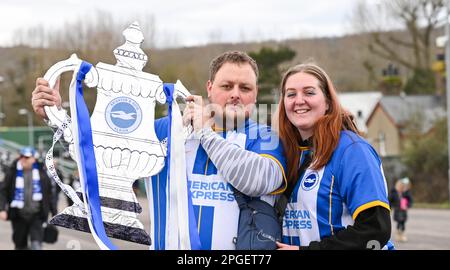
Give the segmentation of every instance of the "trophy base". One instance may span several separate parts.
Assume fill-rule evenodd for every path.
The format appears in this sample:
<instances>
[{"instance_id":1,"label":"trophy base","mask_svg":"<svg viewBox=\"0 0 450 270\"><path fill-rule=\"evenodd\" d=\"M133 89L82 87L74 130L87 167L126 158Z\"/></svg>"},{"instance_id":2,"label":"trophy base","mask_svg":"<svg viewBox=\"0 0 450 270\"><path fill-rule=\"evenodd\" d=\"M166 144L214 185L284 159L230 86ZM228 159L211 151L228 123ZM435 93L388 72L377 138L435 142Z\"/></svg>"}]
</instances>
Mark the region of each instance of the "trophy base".
<instances>
[{"instance_id":1,"label":"trophy base","mask_svg":"<svg viewBox=\"0 0 450 270\"><path fill-rule=\"evenodd\" d=\"M127 241L133 242L150 246L151 244L151 238L143 229L117 224L107 222L103 222L106 234L110 237ZM50 224L76 230L85 232L90 233L90 229L88 223L87 218L66 214L59 214L50 219Z\"/></svg>"}]
</instances>

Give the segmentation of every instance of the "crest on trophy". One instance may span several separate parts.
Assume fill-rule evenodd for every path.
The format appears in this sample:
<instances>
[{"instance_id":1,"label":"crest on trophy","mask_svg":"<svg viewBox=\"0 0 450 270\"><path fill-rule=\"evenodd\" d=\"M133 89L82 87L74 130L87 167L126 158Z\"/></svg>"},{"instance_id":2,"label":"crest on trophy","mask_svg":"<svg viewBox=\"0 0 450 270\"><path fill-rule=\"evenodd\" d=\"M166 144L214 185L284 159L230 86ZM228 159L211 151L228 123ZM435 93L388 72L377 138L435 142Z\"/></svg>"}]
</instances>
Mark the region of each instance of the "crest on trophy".
<instances>
[{"instance_id":1,"label":"crest on trophy","mask_svg":"<svg viewBox=\"0 0 450 270\"><path fill-rule=\"evenodd\" d=\"M151 240L137 216L142 210L131 187L135 180L149 177L158 173L164 166L167 153L167 143L159 141L154 131L155 106L157 101L162 104L166 103L166 95L163 81L156 75L141 71L149 59L139 45L145 40L138 24L135 22L123 31L126 42L113 51L118 63L113 65L100 62L93 66L81 60L74 54L68 59L57 63L48 70L44 77L49 83L50 87L54 86L57 79L63 72L73 71L74 75L70 88L70 118L65 110L54 107L44 107L50 122L58 127L54 135L53 145L62 137L68 142L70 155L77 163L80 174L81 190L75 191L58 178L53 163L53 147L47 153L46 164L50 173L61 188L72 200L74 204L66 208L51 220L51 224L86 232L92 232L99 246L106 242L105 236L134 242L151 246ZM95 106L91 115L87 111L80 90L82 81L90 87L96 87L97 95ZM173 86L173 98L191 95L178 80Z\"/></svg>"}]
</instances>

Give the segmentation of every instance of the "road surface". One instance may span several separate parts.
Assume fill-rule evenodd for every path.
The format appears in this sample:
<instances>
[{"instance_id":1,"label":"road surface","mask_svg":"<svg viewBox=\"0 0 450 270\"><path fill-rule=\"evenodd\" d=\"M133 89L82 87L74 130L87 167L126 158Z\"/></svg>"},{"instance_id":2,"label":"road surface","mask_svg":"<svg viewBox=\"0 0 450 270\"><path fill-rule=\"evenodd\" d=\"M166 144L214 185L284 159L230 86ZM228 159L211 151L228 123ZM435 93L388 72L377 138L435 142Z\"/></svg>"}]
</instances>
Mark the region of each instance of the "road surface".
<instances>
[{"instance_id":1,"label":"road surface","mask_svg":"<svg viewBox=\"0 0 450 270\"><path fill-rule=\"evenodd\" d=\"M416 209L414 208L409 211L409 218L406 227L408 242L400 243L395 241L395 222L392 223L392 238L397 249L402 250L450 250L450 210L424 209ZM91 250L97 250L98 248L91 235L87 233L71 230L63 228L59 228L59 239L57 243L53 244L44 244L43 248L47 250L68 250L72 249ZM0 250L9 250L14 248L11 238L11 227L10 222L0 221ZM146 250L147 246L114 239L112 241L119 249ZM144 198L139 199L143 211L139 216L145 227L148 232L148 218L147 205ZM65 206L65 198L62 198L59 208L60 212Z\"/></svg>"}]
</instances>

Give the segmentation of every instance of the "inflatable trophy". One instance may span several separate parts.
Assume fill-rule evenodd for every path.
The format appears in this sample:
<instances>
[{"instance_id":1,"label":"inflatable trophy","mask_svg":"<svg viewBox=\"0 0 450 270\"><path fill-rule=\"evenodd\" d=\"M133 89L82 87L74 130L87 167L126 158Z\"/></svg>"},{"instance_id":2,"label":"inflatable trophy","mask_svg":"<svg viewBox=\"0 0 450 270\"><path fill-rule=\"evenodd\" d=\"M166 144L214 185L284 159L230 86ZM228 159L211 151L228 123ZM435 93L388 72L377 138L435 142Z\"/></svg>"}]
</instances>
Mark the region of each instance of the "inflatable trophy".
<instances>
[{"instance_id":1,"label":"inflatable trophy","mask_svg":"<svg viewBox=\"0 0 450 270\"><path fill-rule=\"evenodd\" d=\"M97 96L96 103L90 118L95 165L98 179L98 189L101 207L101 215L107 236L142 244L151 245L151 240L137 216L142 210L131 187L135 180L155 175L163 168L167 145L158 140L154 128L154 117L156 101L165 104L166 96L163 90L163 83L159 77L142 71L148 59L140 47L144 37L136 21L123 32L126 42L113 51L118 63L114 65L100 63L91 68L84 79L86 85L97 88ZM51 224L86 232L93 232L87 217L89 213L85 203L86 197L82 190L76 192L69 186L59 181L53 165L53 146L47 154L46 163L49 171L65 193L73 200L74 204L65 209L51 220ZM89 162L77 156L74 146L74 117L75 113L72 93L70 99L71 119L67 115L67 111L54 107L45 107L50 123L58 128L54 138L54 143L62 136L69 145L69 153L77 162L79 168ZM57 63L48 70L44 77L52 88L62 72L79 70L82 62L75 54L68 59ZM190 94L179 81L174 86L174 97L186 97ZM78 126L85 125L79 121Z\"/></svg>"}]
</instances>

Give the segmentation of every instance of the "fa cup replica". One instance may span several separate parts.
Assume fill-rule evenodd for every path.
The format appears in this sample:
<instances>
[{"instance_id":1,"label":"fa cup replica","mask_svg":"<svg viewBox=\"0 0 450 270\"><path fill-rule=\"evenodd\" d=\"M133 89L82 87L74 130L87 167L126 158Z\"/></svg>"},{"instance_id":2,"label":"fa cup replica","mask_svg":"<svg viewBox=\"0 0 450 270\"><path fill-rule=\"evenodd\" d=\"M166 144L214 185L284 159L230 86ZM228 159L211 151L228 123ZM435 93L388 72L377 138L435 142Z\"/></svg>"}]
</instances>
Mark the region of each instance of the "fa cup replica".
<instances>
[{"instance_id":1,"label":"fa cup replica","mask_svg":"<svg viewBox=\"0 0 450 270\"><path fill-rule=\"evenodd\" d=\"M51 124L59 128L55 134L54 144L62 135L69 145L69 152L78 165L79 171L81 167L94 166L97 172L99 200L101 207L101 219L107 236L142 244L151 245L151 240L137 216L142 210L132 189L133 181L157 174L164 166L167 145L159 141L155 133L154 126L155 106L157 101L163 104L166 102L166 95L163 90L163 83L159 77L142 71L148 59L140 47L144 37L137 23L132 23L123 33L127 42L113 51L118 63L114 65L100 63L89 69L83 81L87 86L97 88L97 97L95 107L90 117L91 132L94 157L93 161L86 158L86 150L77 150L79 145L83 145L82 130L89 121L74 118L78 114L75 94L70 92L71 119L64 109L58 109L54 106L45 108ZM49 170L55 180L74 203L53 218L49 223L89 233L94 227L90 224L89 215L95 214L87 205L86 183L82 184L82 190L76 191L60 181L55 172L51 150L47 155L46 162ZM83 67L83 61L72 55L69 59L60 62L51 67L44 76L52 88L62 72L69 71L79 72ZM174 86L174 99L178 96L185 97L190 94L179 81ZM75 74L71 87L75 90ZM85 175L85 181L89 181L91 176Z\"/></svg>"}]
</instances>

